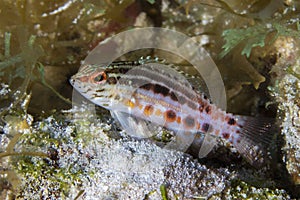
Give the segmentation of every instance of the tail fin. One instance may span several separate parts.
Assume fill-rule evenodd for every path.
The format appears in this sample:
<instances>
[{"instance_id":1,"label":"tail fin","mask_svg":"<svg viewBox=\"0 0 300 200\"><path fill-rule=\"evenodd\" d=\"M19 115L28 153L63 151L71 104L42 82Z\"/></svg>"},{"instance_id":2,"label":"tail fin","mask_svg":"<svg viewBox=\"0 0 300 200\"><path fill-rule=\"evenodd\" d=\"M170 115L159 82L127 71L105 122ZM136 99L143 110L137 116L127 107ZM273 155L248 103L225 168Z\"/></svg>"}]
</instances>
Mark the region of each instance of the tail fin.
<instances>
[{"instance_id":1,"label":"tail fin","mask_svg":"<svg viewBox=\"0 0 300 200\"><path fill-rule=\"evenodd\" d=\"M237 121L240 128L240 136L239 141L233 144L237 150L249 163L255 167L259 167L270 161L271 157L271 145L274 145L275 137L274 139L276 127L275 119L269 118L259 118L235 115Z\"/></svg>"}]
</instances>

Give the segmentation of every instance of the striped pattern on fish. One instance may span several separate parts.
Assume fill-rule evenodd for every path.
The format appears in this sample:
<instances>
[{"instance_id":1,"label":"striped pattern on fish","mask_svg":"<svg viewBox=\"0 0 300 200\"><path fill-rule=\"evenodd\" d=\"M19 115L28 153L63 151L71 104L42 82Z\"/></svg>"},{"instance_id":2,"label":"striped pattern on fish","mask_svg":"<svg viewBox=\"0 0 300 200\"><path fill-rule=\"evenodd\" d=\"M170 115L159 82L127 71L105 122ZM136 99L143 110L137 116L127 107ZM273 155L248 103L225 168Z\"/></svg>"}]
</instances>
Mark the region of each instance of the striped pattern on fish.
<instances>
[{"instance_id":1,"label":"striped pattern on fish","mask_svg":"<svg viewBox=\"0 0 300 200\"><path fill-rule=\"evenodd\" d=\"M270 143L271 135L269 133L273 124L273 120L263 120L259 121L254 118L235 115L223 111L210 102L205 96L198 91L195 91L185 77L164 64L156 63L120 62L105 66L98 66L88 65L82 68L77 74L72 77L70 81L75 89L92 102L107 109L128 113L134 116L148 121L174 131L183 131L193 133L199 132L223 138L229 142L253 165L262 164L267 155L267 144Z\"/></svg>"}]
</instances>

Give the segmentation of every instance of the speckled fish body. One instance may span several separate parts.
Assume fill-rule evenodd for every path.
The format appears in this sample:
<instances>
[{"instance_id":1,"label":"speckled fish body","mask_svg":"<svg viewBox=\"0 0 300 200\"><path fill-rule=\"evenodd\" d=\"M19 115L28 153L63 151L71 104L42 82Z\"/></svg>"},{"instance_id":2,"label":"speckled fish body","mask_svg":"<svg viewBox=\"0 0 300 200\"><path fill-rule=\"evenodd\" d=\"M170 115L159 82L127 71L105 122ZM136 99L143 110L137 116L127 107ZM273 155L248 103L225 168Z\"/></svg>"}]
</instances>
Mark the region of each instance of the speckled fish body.
<instances>
[{"instance_id":1,"label":"speckled fish body","mask_svg":"<svg viewBox=\"0 0 300 200\"><path fill-rule=\"evenodd\" d=\"M253 118L240 116L227 113L218 108L207 99L204 95L199 92L194 90L184 76L179 74L165 65L158 63L149 63L143 64L136 62L121 62L106 66L85 66L75 75L71 79L71 83L75 89L88 99L98 105L111 110L117 110L121 112L125 112L137 117L165 127L165 128L176 131L183 131L193 133L199 132L223 138L232 144L252 164L263 162L264 152L264 141L261 145L257 145L265 139L264 133L269 131L271 125L270 121L260 122ZM261 140L256 137L262 137Z\"/></svg>"}]
</instances>

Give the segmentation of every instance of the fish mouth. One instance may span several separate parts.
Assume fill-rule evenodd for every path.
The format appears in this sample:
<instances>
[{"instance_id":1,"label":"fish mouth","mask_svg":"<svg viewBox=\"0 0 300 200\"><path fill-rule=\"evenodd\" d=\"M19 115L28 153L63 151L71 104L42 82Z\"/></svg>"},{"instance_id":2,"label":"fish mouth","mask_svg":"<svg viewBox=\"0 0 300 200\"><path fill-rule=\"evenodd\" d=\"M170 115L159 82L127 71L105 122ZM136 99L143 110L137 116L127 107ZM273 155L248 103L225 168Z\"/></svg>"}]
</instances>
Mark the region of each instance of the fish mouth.
<instances>
[{"instance_id":1,"label":"fish mouth","mask_svg":"<svg viewBox=\"0 0 300 200\"><path fill-rule=\"evenodd\" d=\"M74 86L76 79L76 78L77 77L73 76L69 79L69 83L73 86Z\"/></svg>"}]
</instances>

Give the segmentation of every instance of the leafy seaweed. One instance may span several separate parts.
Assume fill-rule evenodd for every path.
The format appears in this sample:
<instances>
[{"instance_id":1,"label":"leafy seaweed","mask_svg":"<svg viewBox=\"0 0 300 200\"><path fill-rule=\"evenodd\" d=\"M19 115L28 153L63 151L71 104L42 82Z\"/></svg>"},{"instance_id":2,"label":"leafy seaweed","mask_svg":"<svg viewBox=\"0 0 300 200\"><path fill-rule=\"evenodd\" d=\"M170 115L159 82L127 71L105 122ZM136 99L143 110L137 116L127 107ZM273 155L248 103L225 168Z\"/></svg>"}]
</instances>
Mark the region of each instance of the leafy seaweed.
<instances>
[{"instance_id":1,"label":"leafy seaweed","mask_svg":"<svg viewBox=\"0 0 300 200\"><path fill-rule=\"evenodd\" d=\"M26 29L20 27L19 34L19 38L20 52L14 55L11 54L11 33L5 33L4 44L4 56L1 56L0 65L0 75L3 82L7 82L15 90L11 90L9 94L10 106L0 109L0 117L4 122L3 117L9 113L15 112L19 113L26 113L25 107L23 105L27 98L28 98L27 91L28 86L32 79L33 73L34 68L37 61L40 57L44 55L43 50L39 45L35 44L35 35L28 36ZM22 36L21 31L23 34Z\"/></svg>"},{"instance_id":2,"label":"leafy seaweed","mask_svg":"<svg viewBox=\"0 0 300 200\"><path fill-rule=\"evenodd\" d=\"M36 42L36 36L27 34L26 28L20 28L18 38L20 45L19 53L12 54L10 48L11 50L11 38L12 34L7 31L4 35L4 55L0 54L0 78L9 85L14 88L9 95L10 100L12 103L10 107L3 107L0 111L0 118L2 118L9 112L18 110L26 114L26 110L23 109L21 105L27 97L29 84L34 81L39 82L43 85L48 88L60 98L71 105L71 102L60 94L45 80L44 65L38 61L45 55L43 48ZM24 36L20 36L21 32L24 32Z\"/></svg>"},{"instance_id":3,"label":"leafy seaweed","mask_svg":"<svg viewBox=\"0 0 300 200\"><path fill-rule=\"evenodd\" d=\"M7 87L14 88L7 90L6 96L9 104L6 106L1 105L0 110L1 128L5 127L14 127L6 130L7 134L11 139L6 148L0 150L0 165L4 158L7 158L13 167L12 160L22 161L22 158L35 157L48 158L47 154L42 152L31 150L15 151L15 147L21 136L28 137L28 134L22 134L31 129L27 123L27 107L29 103L30 96L27 92L29 83L33 81L40 81L45 86L51 89L56 94L63 99L67 101L46 82L45 79L44 66L37 61L44 55L43 48L36 43L36 36L32 35L26 35L26 30L22 29L20 31L25 32L25 36L19 36L20 48L18 53L11 53L11 38L12 34L7 31L4 35L4 53L0 55L0 77L2 81L8 83ZM3 168L6 170L0 170L0 174L6 174L8 181L12 186L15 191L19 186L18 176L15 170ZM7 99L1 99L0 103L2 104Z\"/></svg>"},{"instance_id":4,"label":"leafy seaweed","mask_svg":"<svg viewBox=\"0 0 300 200\"><path fill-rule=\"evenodd\" d=\"M257 46L261 46L261 47L265 45L265 39L268 32L266 31L266 27L263 25L257 25L259 26L249 27L245 29L229 29L224 31L222 35L226 41L226 42L223 47L223 51L221 52L220 56L223 57L229 53L232 49L242 42L246 40L247 40L247 42L243 49L241 55L245 54L248 58L250 56L251 50L252 48Z\"/></svg>"},{"instance_id":5,"label":"leafy seaweed","mask_svg":"<svg viewBox=\"0 0 300 200\"><path fill-rule=\"evenodd\" d=\"M166 187L163 183L160 187L161 196L163 200L168 200Z\"/></svg>"},{"instance_id":6,"label":"leafy seaweed","mask_svg":"<svg viewBox=\"0 0 300 200\"><path fill-rule=\"evenodd\" d=\"M155 2L155 0L147 0L150 4L154 4Z\"/></svg>"},{"instance_id":7,"label":"leafy seaweed","mask_svg":"<svg viewBox=\"0 0 300 200\"><path fill-rule=\"evenodd\" d=\"M298 37L298 38L300 37L299 22L296 23L297 27L297 30L292 29L290 28L286 28L288 27L279 23L274 23L273 26L277 32L277 33L274 38L275 39L280 36L285 36Z\"/></svg>"},{"instance_id":8,"label":"leafy seaweed","mask_svg":"<svg viewBox=\"0 0 300 200\"><path fill-rule=\"evenodd\" d=\"M249 27L241 29L242 28L230 29L224 30L222 35L226 41L222 48L224 49L220 54L221 58L225 56L234 48L239 45L244 45L241 54L249 57L253 48L258 46L262 47L265 46L265 41L267 36L271 33L276 32L268 44L273 43L279 36L283 36L300 37L299 24L297 21L297 30L289 27L287 23L272 22L268 24L262 24L260 23L256 25Z\"/></svg>"}]
</instances>

